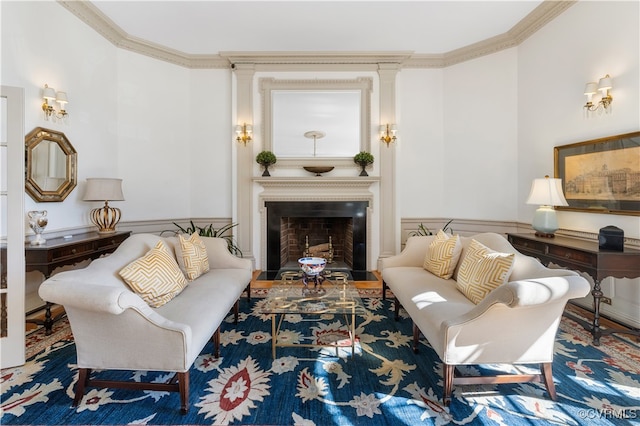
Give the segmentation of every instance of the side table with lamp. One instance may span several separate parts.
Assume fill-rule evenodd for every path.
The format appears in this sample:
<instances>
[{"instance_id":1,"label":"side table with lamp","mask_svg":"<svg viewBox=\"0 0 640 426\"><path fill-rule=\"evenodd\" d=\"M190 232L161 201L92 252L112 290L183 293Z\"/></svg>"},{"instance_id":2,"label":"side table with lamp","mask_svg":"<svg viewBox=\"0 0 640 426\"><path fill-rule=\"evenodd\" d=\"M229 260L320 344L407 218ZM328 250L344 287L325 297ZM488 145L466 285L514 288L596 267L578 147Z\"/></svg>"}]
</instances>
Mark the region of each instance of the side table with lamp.
<instances>
[{"instance_id":1,"label":"side table with lamp","mask_svg":"<svg viewBox=\"0 0 640 426\"><path fill-rule=\"evenodd\" d=\"M116 232L116 226L121 217L120 209L108 206L109 201L124 201L122 189L122 179L112 178L87 178L87 183L83 200L104 202L104 206L92 209L90 213L90 219L97 228L97 232L90 232L43 240L35 227L37 245L30 244L26 248L26 271L40 271L47 280L57 267L72 265L88 259L94 260L117 249L120 244L132 233L128 231L124 232ZM51 311L51 303L46 301L44 320L28 318L27 322L44 325L46 335L51 334L51 329L54 323L65 314L52 318ZM46 219L46 212L29 212L31 221Z\"/></svg>"},{"instance_id":2,"label":"side table with lamp","mask_svg":"<svg viewBox=\"0 0 640 426\"><path fill-rule=\"evenodd\" d=\"M547 177L543 179L534 179L527 204L536 204L542 206L536 211L532 225L536 234L508 234L508 240L520 253L537 258L546 266L551 264L588 274L594 280L592 289L594 316L591 323L585 321L572 315L567 315L579 323L592 334L594 346L600 345L600 338L604 335L615 333L624 333L640 336L640 330L616 328L602 329L600 325L600 304L605 298L601 288L601 282L606 278L636 278L640 276L640 250L624 248L620 239L620 248L613 250L599 242L564 236L555 237L554 233L558 228L558 224L553 206L568 206L562 191L562 180Z\"/></svg>"}]
</instances>

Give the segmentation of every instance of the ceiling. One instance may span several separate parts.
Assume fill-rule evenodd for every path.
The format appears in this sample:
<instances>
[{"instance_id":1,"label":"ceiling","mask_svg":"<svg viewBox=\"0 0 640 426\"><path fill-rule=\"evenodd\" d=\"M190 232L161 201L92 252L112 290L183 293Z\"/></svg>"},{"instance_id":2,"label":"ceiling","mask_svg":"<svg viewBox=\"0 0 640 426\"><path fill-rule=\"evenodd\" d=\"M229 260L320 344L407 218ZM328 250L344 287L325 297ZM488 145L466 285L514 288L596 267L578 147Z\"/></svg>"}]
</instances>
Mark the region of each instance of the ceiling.
<instances>
[{"instance_id":1,"label":"ceiling","mask_svg":"<svg viewBox=\"0 0 640 426\"><path fill-rule=\"evenodd\" d=\"M443 54L507 32L543 2L522 0L510 1L442 1L426 0L404 1L325 1L296 0L282 1L208 0L204 1L91 1L103 14L130 37L191 55L209 55L221 52L262 51L365 51L411 51L421 54Z\"/></svg>"}]
</instances>

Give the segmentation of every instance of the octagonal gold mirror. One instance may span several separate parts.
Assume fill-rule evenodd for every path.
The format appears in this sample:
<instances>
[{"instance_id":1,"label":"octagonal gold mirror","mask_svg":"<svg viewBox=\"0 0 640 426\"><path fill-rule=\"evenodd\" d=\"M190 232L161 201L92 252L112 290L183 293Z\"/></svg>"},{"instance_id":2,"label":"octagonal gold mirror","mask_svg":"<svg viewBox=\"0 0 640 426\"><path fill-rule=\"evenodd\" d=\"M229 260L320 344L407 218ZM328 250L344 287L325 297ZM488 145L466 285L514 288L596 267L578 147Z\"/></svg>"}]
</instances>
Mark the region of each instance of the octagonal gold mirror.
<instances>
[{"instance_id":1,"label":"octagonal gold mirror","mask_svg":"<svg viewBox=\"0 0 640 426\"><path fill-rule=\"evenodd\" d=\"M26 161L26 171L25 188L27 193L37 202L59 202L64 200L77 185L77 152L62 132L37 127L25 137Z\"/></svg>"}]
</instances>

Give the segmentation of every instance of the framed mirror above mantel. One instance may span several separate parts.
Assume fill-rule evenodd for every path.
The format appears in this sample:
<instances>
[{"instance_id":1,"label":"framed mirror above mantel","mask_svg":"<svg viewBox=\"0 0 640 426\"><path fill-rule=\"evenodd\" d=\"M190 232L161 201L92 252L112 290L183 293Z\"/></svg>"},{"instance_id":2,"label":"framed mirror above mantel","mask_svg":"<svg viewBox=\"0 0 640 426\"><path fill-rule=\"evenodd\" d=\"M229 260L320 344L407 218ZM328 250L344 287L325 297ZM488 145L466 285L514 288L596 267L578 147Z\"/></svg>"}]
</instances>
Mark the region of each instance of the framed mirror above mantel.
<instances>
[{"instance_id":1,"label":"framed mirror above mantel","mask_svg":"<svg viewBox=\"0 0 640 426\"><path fill-rule=\"evenodd\" d=\"M262 116L264 149L274 152L278 160L278 165L294 167L320 165L329 165L339 167L353 167L353 156L360 151L370 152L371 106L371 96L373 79L369 77L361 77L353 79L341 79L283 80L272 78L260 78L259 89L262 96Z\"/></svg>"}]
</instances>

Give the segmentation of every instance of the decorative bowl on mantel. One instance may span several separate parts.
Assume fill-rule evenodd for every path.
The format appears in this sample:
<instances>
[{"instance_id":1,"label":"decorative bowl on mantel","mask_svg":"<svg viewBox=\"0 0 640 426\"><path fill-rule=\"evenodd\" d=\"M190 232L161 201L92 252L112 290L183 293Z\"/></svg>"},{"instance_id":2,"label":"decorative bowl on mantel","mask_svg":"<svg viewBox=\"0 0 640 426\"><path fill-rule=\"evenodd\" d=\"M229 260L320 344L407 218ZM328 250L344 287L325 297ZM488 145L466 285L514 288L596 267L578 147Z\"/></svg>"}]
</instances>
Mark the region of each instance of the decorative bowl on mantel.
<instances>
[{"instance_id":1,"label":"decorative bowl on mantel","mask_svg":"<svg viewBox=\"0 0 640 426\"><path fill-rule=\"evenodd\" d=\"M334 168L334 166L304 166L303 168L307 171L313 173L317 176L321 176L323 172L324 173L332 171Z\"/></svg>"}]
</instances>

